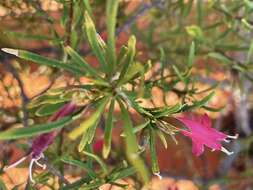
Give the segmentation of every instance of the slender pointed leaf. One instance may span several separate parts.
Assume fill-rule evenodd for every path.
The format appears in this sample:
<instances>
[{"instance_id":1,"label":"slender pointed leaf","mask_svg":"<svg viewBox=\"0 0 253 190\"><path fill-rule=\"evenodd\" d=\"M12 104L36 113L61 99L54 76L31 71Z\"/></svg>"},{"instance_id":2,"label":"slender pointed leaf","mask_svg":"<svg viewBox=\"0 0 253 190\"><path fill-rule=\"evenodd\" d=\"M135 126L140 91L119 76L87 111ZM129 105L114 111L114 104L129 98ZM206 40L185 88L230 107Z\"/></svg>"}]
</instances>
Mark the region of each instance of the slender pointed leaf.
<instances>
[{"instance_id":1,"label":"slender pointed leaf","mask_svg":"<svg viewBox=\"0 0 253 190\"><path fill-rule=\"evenodd\" d=\"M48 116L51 115L59 109L60 109L60 107L64 105L63 101L62 103L52 104L48 104L40 106L39 109L36 110L35 115L40 117L44 116Z\"/></svg>"},{"instance_id":2,"label":"slender pointed leaf","mask_svg":"<svg viewBox=\"0 0 253 190\"><path fill-rule=\"evenodd\" d=\"M103 159L101 159L96 155L86 151L82 151L82 153L83 153L87 156L88 156L92 158L96 161L98 162L102 169L105 174L109 173L108 172L108 170L106 164L101 160Z\"/></svg>"},{"instance_id":3,"label":"slender pointed leaf","mask_svg":"<svg viewBox=\"0 0 253 190\"><path fill-rule=\"evenodd\" d=\"M107 55L109 59L110 65L109 63L110 72L114 71L116 62L116 58L115 41L115 34L116 20L118 8L119 0L108 0L106 6L106 19L108 38L108 42Z\"/></svg>"},{"instance_id":4,"label":"slender pointed leaf","mask_svg":"<svg viewBox=\"0 0 253 190\"><path fill-rule=\"evenodd\" d=\"M129 114L122 102L119 99L118 103L119 103L123 118L124 126L124 132L126 135L126 153L129 160L131 164L135 167L137 171L140 175L143 181L146 183L148 182L149 177L147 169L143 161L138 154L138 144L136 138L136 137L133 132L133 128L132 123L130 119Z\"/></svg>"},{"instance_id":5,"label":"slender pointed leaf","mask_svg":"<svg viewBox=\"0 0 253 190\"><path fill-rule=\"evenodd\" d=\"M212 92L205 97L199 101L195 101L194 100L193 105L188 106L188 105L185 106L181 109L184 111L190 110L198 108L205 106L206 103L214 96L215 92Z\"/></svg>"},{"instance_id":6,"label":"slender pointed leaf","mask_svg":"<svg viewBox=\"0 0 253 190\"><path fill-rule=\"evenodd\" d=\"M118 85L122 84L123 79L124 81L124 76L125 76L130 66L133 62L136 51L136 40L135 36L131 36L128 42L128 49L125 59L123 63L123 67L120 74L119 78Z\"/></svg>"},{"instance_id":7,"label":"slender pointed leaf","mask_svg":"<svg viewBox=\"0 0 253 190\"><path fill-rule=\"evenodd\" d=\"M102 151L104 159L105 158L107 158L110 152L111 148L112 133L113 123L113 114L115 102L116 101L112 100L110 105L108 114L107 119L105 125L105 133L104 138L103 151Z\"/></svg>"},{"instance_id":8,"label":"slender pointed leaf","mask_svg":"<svg viewBox=\"0 0 253 190\"><path fill-rule=\"evenodd\" d=\"M81 161L65 157L64 157L60 159L62 160L60 161L62 161L67 164L73 165L85 170L90 177L94 179L95 178L97 177L96 173L84 163Z\"/></svg>"},{"instance_id":9,"label":"slender pointed leaf","mask_svg":"<svg viewBox=\"0 0 253 190\"><path fill-rule=\"evenodd\" d=\"M92 17L92 10L91 6L89 2L89 0L83 0L84 5L86 10L91 17Z\"/></svg>"},{"instance_id":10,"label":"slender pointed leaf","mask_svg":"<svg viewBox=\"0 0 253 190\"><path fill-rule=\"evenodd\" d=\"M157 130L155 131L158 136L166 149L167 149L168 145L166 139L166 137L165 137L163 132L159 130Z\"/></svg>"},{"instance_id":11,"label":"slender pointed leaf","mask_svg":"<svg viewBox=\"0 0 253 190\"><path fill-rule=\"evenodd\" d=\"M139 125L133 128L133 132L136 133L142 130L146 127L147 127L147 126L150 122L150 120L147 120L146 122ZM119 136L125 137L126 136L124 132Z\"/></svg>"},{"instance_id":12,"label":"slender pointed leaf","mask_svg":"<svg viewBox=\"0 0 253 190\"><path fill-rule=\"evenodd\" d=\"M87 35L88 40L91 47L94 53L98 59L101 66L102 70L107 72L108 74L108 69L106 61L103 50L99 44L101 43L98 40L98 35L99 35L96 31L95 26L93 22L88 13L89 12L85 12L85 27Z\"/></svg>"},{"instance_id":13,"label":"slender pointed leaf","mask_svg":"<svg viewBox=\"0 0 253 190\"><path fill-rule=\"evenodd\" d=\"M253 40L250 45L250 47L247 54L246 64L248 64L252 61L250 60L253 54Z\"/></svg>"},{"instance_id":14,"label":"slender pointed leaf","mask_svg":"<svg viewBox=\"0 0 253 190\"><path fill-rule=\"evenodd\" d=\"M159 174L160 172L160 171L157 158L156 154L155 141L156 140L155 137L155 133L151 126L150 126L149 130L150 136L150 144L149 142L150 148L150 152L151 162L152 170L153 174Z\"/></svg>"},{"instance_id":15,"label":"slender pointed leaf","mask_svg":"<svg viewBox=\"0 0 253 190\"><path fill-rule=\"evenodd\" d=\"M10 129L6 131L0 133L0 140L6 140L22 138L36 136L34 135L39 135L45 133L46 133L62 128L68 124L73 121L72 116L66 116L68 117L64 117L64 118L57 121L45 124L40 124L25 128L20 128Z\"/></svg>"},{"instance_id":16,"label":"slender pointed leaf","mask_svg":"<svg viewBox=\"0 0 253 190\"><path fill-rule=\"evenodd\" d=\"M188 58L188 67L192 67L195 55L195 44L194 40L191 44L191 45Z\"/></svg>"},{"instance_id":17,"label":"slender pointed leaf","mask_svg":"<svg viewBox=\"0 0 253 190\"><path fill-rule=\"evenodd\" d=\"M62 69L69 71L80 76L84 74L84 71L73 65L63 63L63 62L53 59L45 57L39 55L28 51L22 50L13 49L7 48L2 48L2 51L16 56L25 60L31 61L39 64Z\"/></svg>"},{"instance_id":18,"label":"slender pointed leaf","mask_svg":"<svg viewBox=\"0 0 253 190\"><path fill-rule=\"evenodd\" d=\"M123 179L136 173L136 169L133 167L127 167L129 168L124 168L112 173L111 174L108 178L110 182L111 181L113 182L119 179Z\"/></svg>"},{"instance_id":19,"label":"slender pointed leaf","mask_svg":"<svg viewBox=\"0 0 253 190\"><path fill-rule=\"evenodd\" d=\"M208 54L208 57L214 58L220 61L219 63L227 65L231 65L232 64L231 60L230 60L220 53L216 52L212 52Z\"/></svg>"},{"instance_id":20,"label":"slender pointed leaf","mask_svg":"<svg viewBox=\"0 0 253 190\"><path fill-rule=\"evenodd\" d=\"M79 56L77 52L70 47L69 46L65 48L67 52L71 57L75 63L79 65L79 66L84 68L90 75L94 77L98 80L102 82L103 82L108 85L95 69L93 69L80 55Z\"/></svg>"},{"instance_id":21,"label":"slender pointed leaf","mask_svg":"<svg viewBox=\"0 0 253 190\"><path fill-rule=\"evenodd\" d=\"M69 138L73 140L80 136L81 135L88 129L94 125L99 119L104 110L105 107L108 100L108 97L101 98L103 99L99 101L99 105L96 111L88 118L83 122L80 125L80 126L71 131L68 136L69 136Z\"/></svg>"},{"instance_id":22,"label":"slender pointed leaf","mask_svg":"<svg viewBox=\"0 0 253 190\"><path fill-rule=\"evenodd\" d=\"M95 135L96 129L99 122L99 118L95 123L84 132L81 140L78 147L78 151L81 152L82 152L85 147L87 144L91 144L92 141Z\"/></svg>"}]
</instances>

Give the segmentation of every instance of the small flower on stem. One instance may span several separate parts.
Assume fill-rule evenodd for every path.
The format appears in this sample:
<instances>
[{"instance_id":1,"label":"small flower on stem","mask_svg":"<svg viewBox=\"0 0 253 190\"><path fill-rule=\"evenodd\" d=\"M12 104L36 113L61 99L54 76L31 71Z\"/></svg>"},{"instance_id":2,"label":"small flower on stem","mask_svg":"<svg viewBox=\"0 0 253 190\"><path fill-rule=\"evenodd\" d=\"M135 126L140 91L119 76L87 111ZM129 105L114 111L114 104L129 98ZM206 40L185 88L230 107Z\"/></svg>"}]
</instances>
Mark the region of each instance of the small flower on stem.
<instances>
[{"instance_id":1,"label":"small flower on stem","mask_svg":"<svg viewBox=\"0 0 253 190\"><path fill-rule=\"evenodd\" d=\"M32 171L33 165L34 163L38 165L40 167L44 169L46 169L46 165L38 162L41 158L45 158L43 153L48 147L48 146L52 144L58 133L58 131L53 131L53 132L42 134L37 137L33 140L31 148L28 154L16 162L11 165L4 168L4 172L5 171L11 168L15 167L24 161L30 156L32 158L29 165L29 178L32 183L34 183L34 181L32 177ZM75 111L76 107L76 105L72 102L70 102L66 104L54 114L50 117L48 121L55 121L66 116L71 114Z\"/></svg>"},{"instance_id":2,"label":"small flower on stem","mask_svg":"<svg viewBox=\"0 0 253 190\"><path fill-rule=\"evenodd\" d=\"M181 130L181 133L186 136L190 137L192 140L193 147L192 148L192 152L197 156L201 155L203 153L204 149L204 145L212 149L212 151L218 150L230 155L234 153L229 151L224 147L222 146L221 142L223 141L227 143L229 143L231 138L232 139L236 139L238 138L238 134L234 136L227 135L211 127L211 121L207 114L204 115L200 116L196 116L196 115L190 118L188 117L177 117L177 119L183 123L188 129L189 130Z\"/></svg>"}]
</instances>

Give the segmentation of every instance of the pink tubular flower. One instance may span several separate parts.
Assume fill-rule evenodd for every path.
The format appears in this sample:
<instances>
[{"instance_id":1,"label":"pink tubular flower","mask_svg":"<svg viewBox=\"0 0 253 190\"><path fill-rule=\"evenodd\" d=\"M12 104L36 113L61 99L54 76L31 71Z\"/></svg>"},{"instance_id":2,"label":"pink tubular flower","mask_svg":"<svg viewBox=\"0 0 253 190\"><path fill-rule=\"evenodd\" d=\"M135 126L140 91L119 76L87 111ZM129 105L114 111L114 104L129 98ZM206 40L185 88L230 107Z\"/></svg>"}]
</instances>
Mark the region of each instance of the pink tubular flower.
<instances>
[{"instance_id":1,"label":"pink tubular flower","mask_svg":"<svg viewBox=\"0 0 253 190\"><path fill-rule=\"evenodd\" d=\"M58 131L51 131L53 132L42 134L40 135L33 140L32 145L28 154L16 162L9 166L4 168L5 171L16 166L25 160L29 155L32 158L29 167L29 175L30 181L34 183L34 181L32 177L32 168L34 163L36 163L36 164L44 169L46 168L46 165L43 165L38 162L38 160L44 157L43 151L44 152L48 147L48 146L52 144L54 140L58 133ZM73 102L69 102L62 107L55 113L50 117L48 121L55 121L73 113L75 111L76 107L76 106Z\"/></svg>"},{"instance_id":2,"label":"pink tubular flower","mask_svg":"<svg viewBox=\"0 0 253 190\"><path fill-rule=\"evenodd\" d=\"M218 150L230 155L234 153L227 150L227 149L222 146L221 142L223 141L228 143L231 141L228 139L236 139L238 138L238 134L234 136L227 135L211 127L211 121L207 114L204 115L200 116L193 116L192 118L184 117L177 117L177 119L183 123L189 130L181 130L181 133L186 136L190 137L192 140L193 147L192 148L192 152L197 156L201 155L203 153L204 149L204 145L212 149L212 151Z\"/></svg>"}]
</instances>

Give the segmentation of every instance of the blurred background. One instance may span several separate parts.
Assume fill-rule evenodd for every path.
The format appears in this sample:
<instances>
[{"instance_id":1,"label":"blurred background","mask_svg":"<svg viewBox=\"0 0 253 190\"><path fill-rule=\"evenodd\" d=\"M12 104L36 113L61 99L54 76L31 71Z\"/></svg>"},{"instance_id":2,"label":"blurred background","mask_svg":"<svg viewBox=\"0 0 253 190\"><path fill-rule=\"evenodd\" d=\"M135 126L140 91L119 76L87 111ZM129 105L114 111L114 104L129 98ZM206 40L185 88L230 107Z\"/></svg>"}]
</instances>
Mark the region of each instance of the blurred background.
<instances>
[{"instance_id":1,"label":"blurred background","mask_svg":"<svg viewBox=\"0 0 253 190\"><path fill-rule=\"evenodd\" d=\"M118 15L116 47L126 44L130 35L135 35L137 39L138 59L144 62L151 59L153 68L145 75L146 81L155 81L159 75L165 76L164 82L155 84L150 88L145 89L146 98L142 100L142 104L147 107L169 105L173 105L184 96L184 84L180 82L175 83L165 77L175 70L173 66L182 71L186 70L189 51L193 41L195 42L195 58L192 64L190 82L193 89L198 89L198 93L194 93L194 99L200 99L208 94L210 89L216 92L204 109L196 109L197 114L207 113L212 119L213 127L232 135L239 133L239 139L225 146L234 153L231 157L219 152L212 152L207 149L201 157L195 157L191 152L191 142L183 136L177 135L178 145L168 136L168 148L164 148L163 143L157 140L157 150L160 169L164 180L153 179L150 189L169 190L187 190L204 189L217 190L228 189L249 190L253 189L253 108L253 95L252 90L253 72L253 22L252 18L253 2L249 0L204 0L122 0ZM83 35L82 20L83 15L81 4L82 0L75 0L76 4L69 0L0 0L0 47L7 47L27 50L50 57L63 58L62 46L66 43L79 50L83 57L96 68L98 62L91 53ZM39 66L34 63L21 60L0 52L0 131L5 130L13 126L21 125L23 121L25 105L33 98L41 94L50 88L55 88L86 81L84 77L78 81L66 73L44 66ZM22 156L27 146L26 140L0 142L0 164L13 162ZM27 179L27 167L23 166L0 174L0 184L4 183L9 190L17 186L22 189ZM90 4L96 26L101 36L106 39L105 24L105 0L91 0ZM118 146L120 130L115 129L113 137L114 146ZM70 179L75 179L79 172L69 168L67 174ZM42 118L30 117L28 122L33 123L44 120ZM133 113L132 117L135 123L139 122L140 118ZM36 189L49 189L51 188L37 185ZM102 138L99 130L96 135L98 140ZM104 186L103 189L118 189L115 187L108 187ZM124 183L135 183L131 180Z\"/></svg>"}]
</instances>

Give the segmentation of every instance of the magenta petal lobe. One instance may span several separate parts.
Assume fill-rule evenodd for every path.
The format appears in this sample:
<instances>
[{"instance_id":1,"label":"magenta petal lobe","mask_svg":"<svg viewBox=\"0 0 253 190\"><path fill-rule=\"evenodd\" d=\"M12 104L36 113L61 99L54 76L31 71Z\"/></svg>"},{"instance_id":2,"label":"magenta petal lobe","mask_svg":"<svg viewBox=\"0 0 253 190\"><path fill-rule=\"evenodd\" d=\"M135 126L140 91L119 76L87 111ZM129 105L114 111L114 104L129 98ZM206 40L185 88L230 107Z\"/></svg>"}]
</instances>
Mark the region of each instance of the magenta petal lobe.
<instances>
[{"instance_id":1,"label":"magenta petal lobe","mask_svg":"<svg viewBox=\"0 0 253 190\"><path fill-rule=\"evenodd\" d=\"M237 139L239 135L231 136L227 135L217 130L211 126L211 121L207 114L203 114L205 115L199 116L193 115L191 118L187 117L178 117L177 119L183 123L188 130L181 130L181 133L186 136L191 138L193 146L192 150L193 154L197 156L201 155L204 151L204 146L205 146L213 150L213 151L218 150L223 152L227 154L228 155L230 155L234 152L231 152L224 148L221 143L223 141L228 143L231 142L227 139Z\"/></svg>"}]
</instances>

